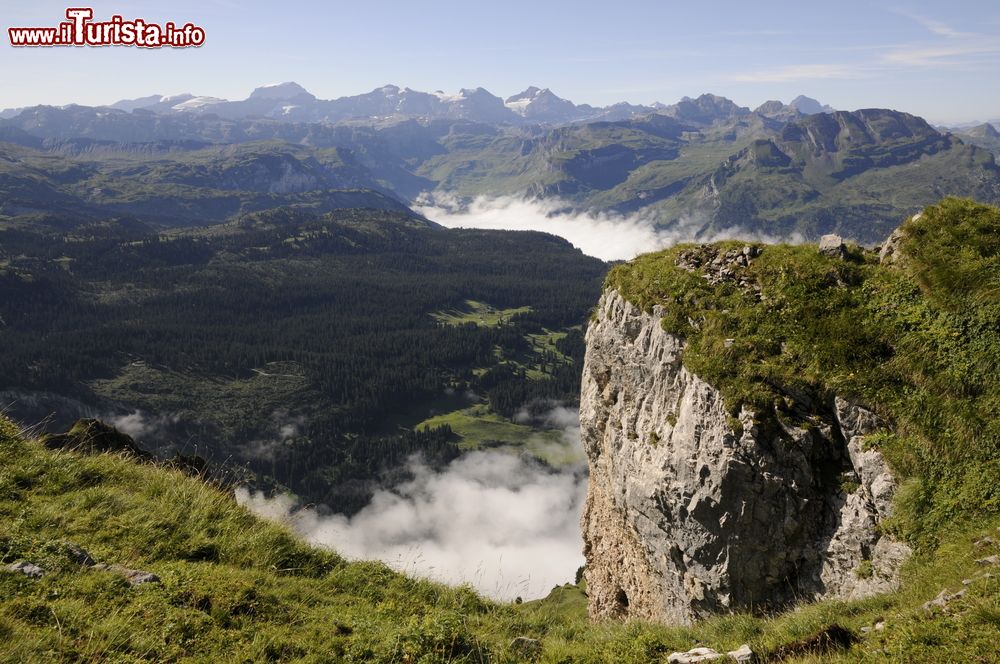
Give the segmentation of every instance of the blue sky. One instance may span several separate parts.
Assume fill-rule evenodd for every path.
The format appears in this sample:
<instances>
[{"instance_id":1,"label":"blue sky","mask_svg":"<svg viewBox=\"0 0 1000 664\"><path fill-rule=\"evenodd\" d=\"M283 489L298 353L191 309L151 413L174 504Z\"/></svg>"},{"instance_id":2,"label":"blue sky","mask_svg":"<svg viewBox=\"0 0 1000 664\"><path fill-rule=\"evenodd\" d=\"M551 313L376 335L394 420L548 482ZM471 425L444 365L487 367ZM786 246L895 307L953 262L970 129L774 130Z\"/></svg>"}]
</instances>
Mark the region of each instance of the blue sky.
<instances>
[{"instance_id":1,"label":"blue sky","mask_svg":"<svg viewBox=\"0 0 1000 664\"><path fill-rule=\"evenodd\" d=\"M96 48L11 49L5 36L7 26L53 26L63 17L67 2L2 0L3 27L0 108L45 103L109 103L121 98L187 92L241 100L260 84L295 80L322 99L360 93L388 83L429 91L481 86L504 98L534 84L576 101L602 105L618 101L671 103L683 96L713 91L752 108L766 100L806 94L838 108L886 107L913 112L938 123L1000 118L1000 1L908 2L693 2L616 0L561 2L509 0L503 3L467 1L237 2L233 0L178 0L171 2L94 2L95 18L106 19L115 14L158 22L193 22L206 28L207 42L201 49L149 51L126 47Z\"/></svg>"}]
</instances>

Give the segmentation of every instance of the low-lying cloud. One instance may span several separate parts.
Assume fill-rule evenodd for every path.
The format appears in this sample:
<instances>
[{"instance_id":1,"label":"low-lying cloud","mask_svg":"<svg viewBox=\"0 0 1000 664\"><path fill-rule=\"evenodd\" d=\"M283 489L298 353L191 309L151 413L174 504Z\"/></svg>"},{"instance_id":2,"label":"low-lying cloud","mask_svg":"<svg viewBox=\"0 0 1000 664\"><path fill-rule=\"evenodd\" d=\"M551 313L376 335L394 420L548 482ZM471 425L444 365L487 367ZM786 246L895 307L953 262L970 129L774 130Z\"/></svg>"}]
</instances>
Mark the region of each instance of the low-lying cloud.
<instances>
[{"instance_id":1,"label":"low-lying cloud","mask_svg":"<svg viewBox=\"0 0 1000 664\"><path fill-rule=\"evenodd\" d=\"M628 260L640 254L663 249L681 242L697 241L706 242L725 239L741 238L749 240L773 241L775 239L739 229L709 234L704 233L704 220L694 216L681 219L666 228L657 228L655 219L649 212L627 215L605 212L574 210L571 204L559 199L533 199L518 197L478 197L466 204L451 196L425 194L416 201L414 209L427 218L449 228L472 228L502 230L542 231L562 237L588 255L605 260Z\"/></svg>"},{"instance_id":2,"label":"low-lying cloud","mask_svg":"<svg viewBox=\"0 0 1000 664\"><path fill-rule=\"evenodd\" d=\"M295 510L294 498L284 496L269 498L240 488L236 499L263 517L285 522L310 542L331 548L350 559L377 559L402 572L450 584L469 583L482 593L502 600L543 598L553 586L572 581L577 568L584 563L579 523L586 491L586 472L581 463L555 470L531 459L497 451L476 451L464 455L438 472L414 457L409 464L412 481L378 491L367 506L353 516L322 514L312 509ZM580 460L578 422L564 409L553 413L548 421L566 426L563 445L569 457Z\"/></svg>"},{"instance_id":3,"label":"low-lying cloud","mask_svg":"<svg viewBox=\"0 0 1000 664\"><path fill-rule=\"evenodd\" d=\"M249 441L243 453L250 458L272 461L278 456L280 452L300 436L302 430L307 422L305 417L301 415L292 416L286 409L278 409L271 414L271 435Z\"/></svg>"},{"instance_id":4,"label":"low-lying cloud","mask_svg":"<svg viewBox=\"0 0 1000 664\"><path fill-rule=\"evenodd\" d=\"M128 435L138 441L151 437L156 437L180 421L180 416L175 414L171 415L151 415L140 410L137 410L127 414L110 416L106 418L117 430Z\"/></svg>"}]
</instances>

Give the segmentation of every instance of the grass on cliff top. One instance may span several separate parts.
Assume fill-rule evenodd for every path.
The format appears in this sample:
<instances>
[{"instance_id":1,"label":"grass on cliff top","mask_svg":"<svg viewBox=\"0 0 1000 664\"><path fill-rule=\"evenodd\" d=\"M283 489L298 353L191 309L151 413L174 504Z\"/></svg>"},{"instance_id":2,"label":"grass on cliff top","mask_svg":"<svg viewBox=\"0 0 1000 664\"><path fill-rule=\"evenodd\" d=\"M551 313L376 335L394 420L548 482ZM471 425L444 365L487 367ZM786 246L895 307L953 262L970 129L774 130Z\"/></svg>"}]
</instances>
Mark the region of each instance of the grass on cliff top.
<instances>
[{"instance_id":1,"label":"grass on cliff top","mask_svg":"<svg viewBox=\"0 0 1000 664\"><path fill-rule=\"evenodd\" d=\"M563 585L544 600L517 605L493 603L469 590L406 578L375 562L346 562L334 553L310 547L278 525L262 521L234 502L230 494L175 471L111 455L86 456L45 450L0 416L0 566L24 559L48 570L41 580L0 569L0 663L63 662L510 662L527 661L509 647L517 635L540 639L542 651L535 661L565 664L664 662L669 653L703 644L725 651L746 642L763 654L839 623L856 633L884 618L886 630L872 633L849 651L831 656L838 661L990 661L1000 620L1000 576L986 578L973 559L1000 551L996 545L975 547L970 540L1000 525L1000 519L949 539L936 556L919 559L910 567L905 592L858 602L821 602L770 619L745 615L722 616L686 629L636 622L591 624L586 618L582 589ZM82 567L69 556L69 542L82 546L99 561L154 572L162 582L133 587L116 574ZM951 614L925 612L918 607L943 589L958 590L964 577L974 578L965 597L951 605ZM807 656L785 660L790 662L817 661Z\"/></svg>"},{"instance_id":2,"label":"grass on cliff top","mask_svg":"<svg viewBox=\"0 0 1000 664\"><path fill-rule=\"evenodd\" d=\"M903 481L892 529L919 546L932 546L945 525L954 520L1000 513L1000 215L999 209L950 197L903 224L902 261L893 266L879 264L877 253L852 246L845 258L822 256L814 245L758 246L762 253L746 267L732 266L736 279L710 284L703 276L704 268L688 270L676 265L679 257L703 259L744 246L734 242L711 245L684 245L640 257L611 271L606 284L643 309L664 305L663 328L687 340L682 360L689 369L720 388L733 414L746 404L764 421L792 417L800 405L825 407L830 414L833 394L853 398L876 410L889 424L885 432L872 437Z\"/></svg>"}]
</instances>

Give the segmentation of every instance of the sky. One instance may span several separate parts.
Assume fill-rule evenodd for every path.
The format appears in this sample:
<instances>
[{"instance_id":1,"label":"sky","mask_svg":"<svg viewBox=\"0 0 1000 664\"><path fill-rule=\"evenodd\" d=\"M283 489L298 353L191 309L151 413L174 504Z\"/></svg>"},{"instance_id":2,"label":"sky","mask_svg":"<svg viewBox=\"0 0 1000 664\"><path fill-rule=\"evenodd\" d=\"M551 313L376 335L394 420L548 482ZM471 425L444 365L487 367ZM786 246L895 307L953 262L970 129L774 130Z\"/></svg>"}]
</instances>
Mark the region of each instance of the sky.
<instances>
[{"instance_id":1,"label":"sky","mask_svg":"<svg viewBox=\"0 0 1000 664\"><path fill-rule=\"evenodd\" d=\"M0 108L40 104L101 104L138 96L186 93L242 100L258 85L294 80L324 100L368 91L388 83L429 91L481 86L504 98L534 84L578 103L669 103L706 92L724 95L747 107L804 94L841 109L884 107L912 112L940 124L1000 118L1000 4L994 0L870 2L693 2L616 0L557 2L510 0L504 2L328 1L238 2L234 0L175 0L171 2L94 2L95 19L107 19L115 14L157 22L194 23L206 29L206 43L198 49L148 50L126 47L11 48L5 31L9 27L55 26L65 16L66 2L0 0L4 33L0 42Z\"/></svg>"}]
</instances>

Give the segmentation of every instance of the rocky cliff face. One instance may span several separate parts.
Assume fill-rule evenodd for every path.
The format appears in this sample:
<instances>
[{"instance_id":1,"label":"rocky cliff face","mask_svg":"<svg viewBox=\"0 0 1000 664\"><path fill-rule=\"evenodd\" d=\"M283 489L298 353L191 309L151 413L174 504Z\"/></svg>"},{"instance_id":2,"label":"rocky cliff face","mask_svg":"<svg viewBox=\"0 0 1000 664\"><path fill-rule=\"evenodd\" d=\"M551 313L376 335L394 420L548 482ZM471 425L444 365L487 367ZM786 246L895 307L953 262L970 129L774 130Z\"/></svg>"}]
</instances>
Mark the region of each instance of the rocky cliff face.
<instances>
[{"instance_id":1,"label":"rocky cliff face","mask_svg":"<svg viewBox=\"0 0 1000 664\"><path fill-rule=\"evenodd\" d=\"M880 535L877 524L889 514L895 483L880 453L865 447L864 438L881 426L872 412L840 398L830 405L796 404L811 413L802 423L759 424L747 409L731 416L720 392L682 366L683 343L659 325L662 308L646 314L612 290L603 295L597 318L588 329L581 404L582 437L590 465L590 486L583 522L590 613L593 618L636 617L681 624L719 612L775 608L804 599L824 597L855 598L889 590L895 586L898 567L909 552L906 546Z\"/></svg>"}]
</instances>

